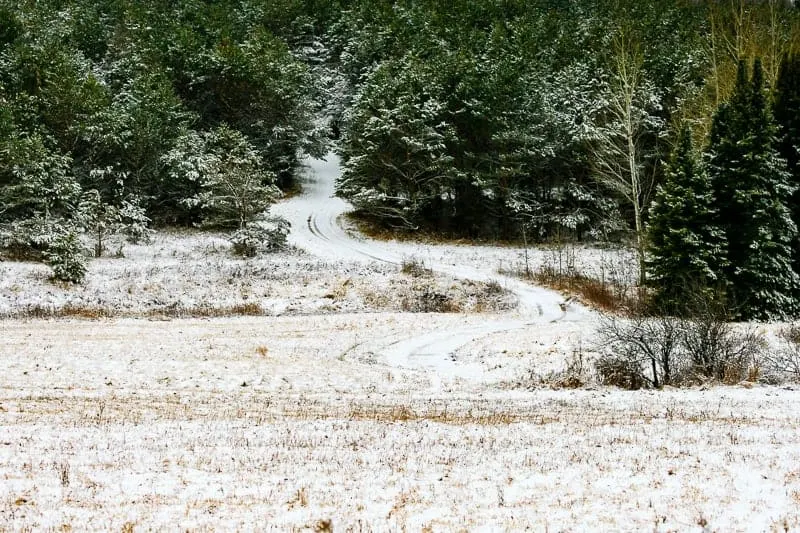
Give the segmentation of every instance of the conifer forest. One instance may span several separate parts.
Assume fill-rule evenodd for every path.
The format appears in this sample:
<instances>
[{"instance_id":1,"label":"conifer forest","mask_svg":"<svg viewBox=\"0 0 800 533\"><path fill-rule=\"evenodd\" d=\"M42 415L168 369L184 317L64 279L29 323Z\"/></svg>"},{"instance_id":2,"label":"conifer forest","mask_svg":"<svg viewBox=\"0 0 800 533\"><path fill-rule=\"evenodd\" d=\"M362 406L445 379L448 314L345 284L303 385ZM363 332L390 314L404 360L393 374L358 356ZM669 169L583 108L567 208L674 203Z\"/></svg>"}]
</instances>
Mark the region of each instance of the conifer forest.
<instances>
[{"instance_id":1,"label":"conifer forest","mask_svg":"<svg viewBox=\"0 0 800 533\"><path fill-rule=\"evenodd\" d=\"M363 223L388 231L495 242L621 242L637 251L640 286L658 313L692 314L686 303L696 293L728 301L740 319L784 319L800 315L800 7L785 0L238 0L169 2L165 0L0 0L0 245L5 256L48 262L55 278L80 283L89 258L104 254L106 235L120 232L133 242L146 242L153 227L195 226L229 230L244 256L264 244L277 246L287 230L280 220L265 215L273 201L296 190L303 159L337 152L343 164L335 193L352 204Z\"/></svg>"}]
</instances>

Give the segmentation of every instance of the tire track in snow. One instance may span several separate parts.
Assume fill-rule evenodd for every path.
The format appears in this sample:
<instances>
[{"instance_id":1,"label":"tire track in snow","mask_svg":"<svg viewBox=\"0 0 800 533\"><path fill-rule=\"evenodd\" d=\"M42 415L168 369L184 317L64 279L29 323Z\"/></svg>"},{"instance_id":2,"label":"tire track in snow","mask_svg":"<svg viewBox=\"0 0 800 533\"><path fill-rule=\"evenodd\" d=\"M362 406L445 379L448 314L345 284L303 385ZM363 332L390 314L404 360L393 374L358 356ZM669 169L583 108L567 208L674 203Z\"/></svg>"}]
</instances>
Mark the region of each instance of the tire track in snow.
<instances>
[{"instance_id":1,"label":"tire track in snow","mask_svg":"<svg viewBox=\"0 0 800 533\"><path fill-rule=\"evenodd\" d=\"M392 366L433 370L428 373L434 386L440 385L442 377L459 377L467 379L480 376L483 372L479 365L458 363L455 356L457 350L468 343L488 335L559 321L565 317L563 297L556 292L527 284L517 279L496 273L490 268L481 269L425 260L426 267L436 272L480 282L497 281L517 296L519 306L515 316L482 324L412 336L391 342L375 342L376 350ZM413 260L421 251L409 247L409 253L401 255L382 243L354 236L343 229L338 219L352 208L349 204L334 196L336 179L340 174L338 156L329 155L327 160L311 160L309 175L302 194L274 206L272 212L284 217L293 225L288 242L319 256L335 260L363 261L368 260L400 265L404 259Z\"/></svg>"}]
</instances>

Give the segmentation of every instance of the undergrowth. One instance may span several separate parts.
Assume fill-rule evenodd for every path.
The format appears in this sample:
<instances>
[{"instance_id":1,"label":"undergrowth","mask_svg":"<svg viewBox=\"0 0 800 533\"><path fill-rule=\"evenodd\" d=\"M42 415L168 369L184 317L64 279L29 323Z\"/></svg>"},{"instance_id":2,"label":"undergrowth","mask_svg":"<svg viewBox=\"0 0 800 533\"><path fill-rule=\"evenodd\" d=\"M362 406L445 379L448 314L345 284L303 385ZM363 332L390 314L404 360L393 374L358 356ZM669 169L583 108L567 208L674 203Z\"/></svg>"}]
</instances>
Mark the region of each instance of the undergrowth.
<instances>
[{"instance_id":1,"label":"undergrowth","mask_svg":"<svg viewBox=\"0 0 800 533\"><path fill-rule=\"evenodd\" d=\"M0 314L0 318L19 319L55 319L70 318L88 320L94 320L110 318L217 318L235 316L263 316L267 313L258 303L240 303L227 306L191 306L187 307L179 306L166 306L140 311L115 309L108 307L69 305L59 306L40 304L30 305Z\"/></svg>"}]
</instances>

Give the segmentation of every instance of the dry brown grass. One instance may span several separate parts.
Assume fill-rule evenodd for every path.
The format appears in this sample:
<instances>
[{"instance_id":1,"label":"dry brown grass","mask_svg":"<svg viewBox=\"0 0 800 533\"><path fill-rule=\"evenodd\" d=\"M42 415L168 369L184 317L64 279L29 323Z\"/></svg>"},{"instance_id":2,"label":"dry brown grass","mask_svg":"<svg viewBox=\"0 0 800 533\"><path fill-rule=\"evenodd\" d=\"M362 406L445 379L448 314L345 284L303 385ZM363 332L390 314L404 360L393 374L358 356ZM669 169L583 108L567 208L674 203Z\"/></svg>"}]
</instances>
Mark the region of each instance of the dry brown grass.
<instances>
[{"instance_id":1,"label":"dry brown grass","mask_svg":"<svg viewBox=\"0 0 800 533\"><path fill-rule=\"evenodd\" d=\"M566 294L577 297L582 303L607 312L624 315L628 315L636 312L641 309L642 301L638 292L635 287L597 280L573 271L560 271L546 266L526 277L539 284Z\"/></svg>"},{"instance_id":2,"label":"dry brown grass","mask_svg":"<svg viewBox=\"0 0 800 533\"><path fill-rule=\"evenodd\" d=\"M264 310L259 304L251 302L244 302L238 304L217 307L207 306L194 306L190 307L172 306L166 306L139 312L130 310L119 310L108 307L78 306L69 304L62 306L35 304L1 314L0 318L13 319L60 319L65 318L87 320L96 320L110 318L213 318L237 316L262 316L266 314Z\"/></svg>"},{"instance_id":3,"label":"dry brown grass","mask_svg":"<svg viewBox=\"0 0 800 533\"><path fill-rule=\"evenodd\" d=\"M414 277L433 277L433 271L429 268L425 267L424 263L414 260L404 260L401 265L401 273Z\"/></svg>"}]
</instances>

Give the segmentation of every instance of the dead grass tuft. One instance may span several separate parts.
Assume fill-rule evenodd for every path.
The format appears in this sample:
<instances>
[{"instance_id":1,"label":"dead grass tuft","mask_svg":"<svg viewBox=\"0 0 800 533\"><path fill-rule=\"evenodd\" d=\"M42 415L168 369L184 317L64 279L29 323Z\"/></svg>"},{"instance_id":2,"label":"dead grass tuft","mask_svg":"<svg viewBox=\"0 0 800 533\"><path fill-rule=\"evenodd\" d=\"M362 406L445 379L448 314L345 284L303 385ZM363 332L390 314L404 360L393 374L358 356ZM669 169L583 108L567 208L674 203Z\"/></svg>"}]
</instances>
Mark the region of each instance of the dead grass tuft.
<instances>
[{"instance_id":1,"label":"dead grass tuft","mask_svg":"<svg viewBox=\"0 0 800 533\"><path fill-rule=\"evenodd\" d=\"M332 519L321 519L314 525L314 529L315 533L333 533Z\"/></svg>"},{"instance_id":2,"label":"dead grass tuft","mask_svg":"<svg viewBox=\"0 0 800 533\"><path fill-rule=\"evenodd\" d=\"M424 263L411 259L403 259L401 266L401 273L417 278L422 277L426 277L428 278L433 277L433 271L429 268L425 267Z\"/></svg>"},{"instance_id":3,"label":"dead grass tuft","mask_svg":"<svg viewBox=\"0 0 800 533\"><path fill-rule=\"evenodd\" d=\"M461 303L455 299L452 295L429 288L427 288L413 292L410 296L404 297L401 301L401 309L405 312L430 313L460 313L463 309Z\"/></svg>"}]
</instances>

